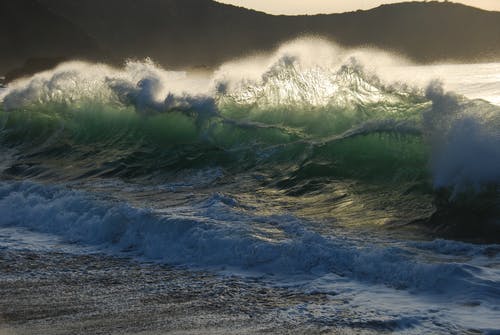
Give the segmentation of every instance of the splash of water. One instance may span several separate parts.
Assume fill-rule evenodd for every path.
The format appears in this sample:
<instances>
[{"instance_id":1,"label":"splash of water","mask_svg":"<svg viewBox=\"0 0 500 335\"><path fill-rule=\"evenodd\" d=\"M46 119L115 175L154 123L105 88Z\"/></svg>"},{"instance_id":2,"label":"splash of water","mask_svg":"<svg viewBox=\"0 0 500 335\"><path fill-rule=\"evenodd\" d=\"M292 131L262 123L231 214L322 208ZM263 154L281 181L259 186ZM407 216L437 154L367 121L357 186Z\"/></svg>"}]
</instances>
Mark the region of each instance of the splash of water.
<instances>
[{"instance_id":1,"label":"splash of water","mask_svg":"<svg viewBox=\"0 0 500 335\"><path fill-rule=\"evenodd\" d=\"M328 146L311 152L322 152L321 157L339 165L339 156L333 158L328 151L347 158L338 152L339 143L359 137L369 137L368 143L380 143L371 150L381 157L386 157L384 151L403 146L398 139L382 144L373 134L388 134L421 138L430 147L431 165L435 187L453 188L456 193L472 187L477 190L488 184L498 184L500 179L499 128L499 108L483 101L469 100L462 96L446 93L441 86L432 83L427 87L417 86L412 78L405 83L390 81L401 77L394 69L408 64L405 60L372 50L346 50L318 39L303 39L283 45L270 55L261 55L224 64L212 74L201 76L163 70L151 61L128 61L122 70L103 65L74 62L62 64L56 68L13 83L0 94L4 113L4 138L22 142L27 129L33 129L27 134L45 142L62 132L75 143L75 138L93 142L103 141L102 129L110 129L105 145L140 148L151 147L155 149L187 144L220 149L225 153L238 152L247 158L255 154L258 161L266 157L290 157L293 165L302 160L305 147ZM397 151L389 159L415 152ZM426 156L426 145L422 144L417 155ZM353 159L350 168L357 169ZM416 163L410 158L406 164Z\"/></svg>"}]
</instances>

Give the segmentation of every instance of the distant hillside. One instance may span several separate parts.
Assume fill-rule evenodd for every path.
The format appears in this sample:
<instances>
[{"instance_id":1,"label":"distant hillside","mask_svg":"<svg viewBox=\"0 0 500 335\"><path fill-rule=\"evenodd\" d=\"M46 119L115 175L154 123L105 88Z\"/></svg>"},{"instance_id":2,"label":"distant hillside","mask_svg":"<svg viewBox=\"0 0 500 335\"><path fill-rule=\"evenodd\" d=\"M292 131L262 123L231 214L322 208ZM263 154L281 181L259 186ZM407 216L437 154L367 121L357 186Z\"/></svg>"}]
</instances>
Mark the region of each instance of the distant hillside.
<instances>
[{"instance_id":1,"label":"distant hillside","mask_svg":"<svg viewBox=\"0 0 500 335\"><path fill-rule=\"evenodd\" d=\"M297 35L300 30L280 18L207 0L38 0L52 10L76 23L100 43L101 47L119 58L128 57L150 57L162 63L171 66L212 65L233 57L241 55L253 50L268 49L279 42Z\"/></svg>"},{"instance_id":2,"label":"distant hillside","mask_svg":"<svg viewBox=\"0 0 500 335\"><path fill-rule=\"evenodd\" d=\"M327 36L347 46L369 45L399 52L418 62L424 63L450 60L468 62L491 60L500 60L500 12L490 12L459 4L448 2L409 2L397 4L385 5L368 11L359 11L352 13L316 16L309 19L310 30Z\"/></svg>"},{"instance_id":3,"label":"distant hillside","mask_svg":"<svg viewBox=\"0 0 500 335\"><path fill-rule=\"evenodd\" d=\"M164 66L173 67L212 66L229 59L255 51L269 50L281 42L305 34L320 35L346 46L369 45L401 53L418 62L452 61L469 62L491 60L500 60L500 12L489 12L454 3L415 2L381 6L371 10L341 14L306 16L275 16L206 0L3 0L0 4L1 21L0 38L2 49L10 51L0 53L0 71L12 66L12 58L17 61L17 67L32 57L45 57L51 59L73 57L99 59L117 64L130 57L137 58L150 57Z\"/></svg>"},{"instance_id":4,"label":"distant hillside","mask_svg":"<svg viewBox=\"0 0 500 335\"><path fill-rule=\"evenodd\" d=\"M1 0L0 7L0 75L7 70L20 65L31 58L32 63L41 63L45 60L58 59L87 56L99 57L99 49L96 42L91 39L84 30L71 22L67 19L52 12L45 6L34 0Z\"/></svg>"}]
</instances>

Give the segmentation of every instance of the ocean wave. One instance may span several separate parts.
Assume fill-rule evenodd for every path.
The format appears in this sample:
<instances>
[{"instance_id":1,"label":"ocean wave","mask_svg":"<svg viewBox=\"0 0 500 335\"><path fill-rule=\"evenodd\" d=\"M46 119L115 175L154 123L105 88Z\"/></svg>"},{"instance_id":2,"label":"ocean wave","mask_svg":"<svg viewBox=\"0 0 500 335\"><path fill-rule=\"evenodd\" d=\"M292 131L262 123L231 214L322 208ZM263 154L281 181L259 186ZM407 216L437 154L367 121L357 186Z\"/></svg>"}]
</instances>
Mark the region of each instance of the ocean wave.
<instances>
[{"instance_id":1,"label":"ocean wave","mask_svg":"<svg viewBox=\"0 0 500 335\"><path fill-rule=\"evenodd\" d=\"M459 199L461 194L480 194L500 185L500 107L445 91L441 83L432 82L424 87L414 86L410 77L409 82L391 82L388 68L401 65L403 61L392 56L364 50L346 50L320 40L300 40L283 45L274 54L225 63L211 75L198 76L161 69L151 61L130 61L120 70L103 65L74 62L63 64L55 69L12 83L2 92L0 141L4 147L24 152L6 173L36 177L44 174L55 166L72 165L73 169L68 178L99 176L134 178L191 167L221 166L238 171L247 170L292 171L291 177L309 178L324 177L384 181L430 183L436 190L447 189L449 202ZM55 158L62 163L52 164Z\"/></svg>"},{"instance_id":2,"label":"ocean wave","mask_svg":"<svg viewBox=\"0 0 500 335\"><path fill-rule=\"evenodd\" d=\"M401 133L402 124L414 124L419 112L426 104L425 100L413 93L384 86L376 76L367 74L354 54L337 55L340 49L327 45L321 47L326 49L322 62L309 63L300 41L282 48L265 61L245 60L245 67L255 69L247 76L229 72L233 65L225 64L208 79L190 78L186 73L165 71L150 61L140 62L128 62L123 69L114 69L103 65L72 62L61 65L55 69L12 83L2 97L2 142L11 147L21 144L24 149L44 143L72 143L73 148L85 143L113 149L138 148L142 151L154 151L180 145L198 146L204 152L207 147L232 153L237 152L247 155L257 151L257 160L282 147L286 152L299 151L304 147L339 139L377 133ZM385 124L385 128L369 126L375 124ZM178 149L171 156L179 155Z\"/></svg>"}]
</instances>

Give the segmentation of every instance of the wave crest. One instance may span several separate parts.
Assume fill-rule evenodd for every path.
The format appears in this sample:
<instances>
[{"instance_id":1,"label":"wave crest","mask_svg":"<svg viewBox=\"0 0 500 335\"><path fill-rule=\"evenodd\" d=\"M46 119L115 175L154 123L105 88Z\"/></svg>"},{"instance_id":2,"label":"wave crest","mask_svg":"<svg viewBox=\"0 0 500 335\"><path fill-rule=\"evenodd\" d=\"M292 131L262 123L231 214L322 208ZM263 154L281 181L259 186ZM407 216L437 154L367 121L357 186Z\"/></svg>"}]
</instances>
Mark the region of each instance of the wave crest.
<instances>
[{"instance_id":1,"label":"wave crest","mask_svg":"<svg viewBox=\"0 0 500 335\"><path fill-rule=\"evenodd\" d=\"M245 160L250 166L286 160L292 166L311 159L326 161L333 166L341 166L343 171L369 171L369 167L359 166L375 164L386 167L387 175L398 173L397 164L407 168L414 164L420 179L426 168L420 157L430 156L434 187L448 188L458 193L500 182L499 108L486 102L448 93L439 84L431 83L426 90L407 84L395 84L387 81L387 65L400 66L403 61L373 51L344 50L334 45L313 39L295 41L280 47L273 55L259 56L225 64L208 76L195 76L187 73L162 70L151 61L130 61L120 70L103 65L72 62L61 65L57 68L11 84L2 94L3 125L2 142L12 147L21 142L26 146L43 144L43 152L47 152L47 143L70 143L74 145L97 143L113 149L116 164L130 163L130 157L144 157L144 152L170 157L203 157L206 164L219 164L223 161ZM385 74L376 77L372 63ZM366 138L366 142L354 140L361 137ZM398 157L406 157L403 165ZM409 146L403 141L409 138ZM409 155L419 156L416 160Z\"/></svg>"}]
</instances>

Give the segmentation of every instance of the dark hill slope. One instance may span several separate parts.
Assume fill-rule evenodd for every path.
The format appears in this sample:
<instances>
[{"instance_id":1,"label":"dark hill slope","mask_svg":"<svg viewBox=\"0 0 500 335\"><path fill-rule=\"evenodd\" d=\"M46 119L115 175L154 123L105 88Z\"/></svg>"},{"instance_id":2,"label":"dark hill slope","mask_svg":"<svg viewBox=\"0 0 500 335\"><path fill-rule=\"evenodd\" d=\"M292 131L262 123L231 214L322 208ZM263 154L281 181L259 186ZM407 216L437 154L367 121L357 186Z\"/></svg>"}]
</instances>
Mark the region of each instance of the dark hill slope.
<instances>
[{"instance_id":1,"label":"dark hill slope","mask_svg":"<svg viewBox=\"0 0 500 335\"><path fill-rule=\"evenodd\" d=\"M65 57L69 55L81 58L92 58L120 64L126 58L137 58L150 57L167 67L212 66L229 59L256 51L269 50L281 42L306 34L319 35L348 46L369 45L401 53L416 61L424 63L449 60L465 62L500 60L500 12L490 12L454 3L414 2L381 6L371 10L340 14L308 16L275 16L205 0L2 0L0 7L3 28L0 32L0 40L9 52L0 54L0 69L14 58L20 62L33 57ZM37 9L21 7L29 5Z\"/></svg>"},{"instance_id":2,"label":"dark hill slope","mask_svg":"<svg viewBox=\"0 0 500 335\"><path fill-rule=\"evenodd\" d=\"M40 60L33 62L40 63L42 59L82 57L99 57L99 49L96 42L91 39L82 29L65 18L52 12L44 5L35 0L1 0L0 5L0 73L6 70L21 64L30 58Z\"/></svg>"},{"instance_id":3,"label":"dark hill slope","mask_svg":"<svg viewBox=\"0 0 500 335\"><path fill-rule=\"evenodd\" d=\"M45 5L79 25L93 37L100 42L102 47L107 49L109 53L122 57L151 57L160 62L171 66L200 65L213 65L230 58L236 57L255 50L267 50L282 41L296 36L301 31L291 20L241 8L221 4L207 0L78 0L41 0Z\"/></svg>"},{"instance_id":4,"label":"dark hill slope","mask_svg":"<svg viewBox=\"0 0 500 335\"><path fill-rule=\"evenodd\" d=\"M40 0L54 11L78 24L105 47L121 56L150 56L165 64L178 65L206 64L210 65L251 51L268 49L280 42L306 33L320 35L349 46L369 45L399 52L419 62L430 62L444 60L470 61L500 59L500 12L490 12L450 2L412 2L380 6L371 10L340 14L308 16L275 16L205 0Z\"/></svg>"},{"instance_id":5,"label":"dark hill slope","mask_svg":"<svg viewBox=\"0 0 500 335\"><path fill-rule=\"evenodd\" d=\"M500 12L491 12L459 4L447 2L410 2L381 6L371 10L333 15L322 15L308 18L309 30L333 38L340 43L349 46L357 46L366 44L402 53L417 61L422 63L451 60L469 62L485 60L500 60Z\"/></svg>"}]
</instances>

